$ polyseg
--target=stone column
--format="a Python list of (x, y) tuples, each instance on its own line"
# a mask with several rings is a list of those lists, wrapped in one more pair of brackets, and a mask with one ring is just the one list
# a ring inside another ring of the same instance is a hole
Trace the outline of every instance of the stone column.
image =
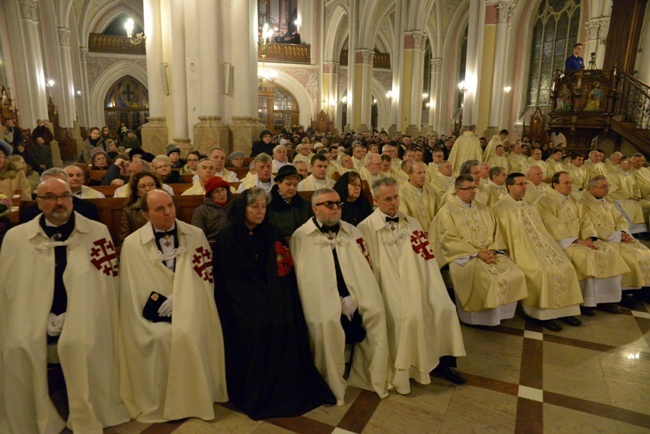
[(199, 122), (194, 127), (194, 149), (204, 154), (208, 153), (211, 148), (218, 146), (228, 149), (228, 127), (220, 122), (223, 102), (223, 69), (219, 61), (221, 44), (219, 40), (218, 27), (214, 24), (219, 21), (219, 6), (217, 2), (210, 1), (202, 3), (198, 22), (200, 36), (199, 45), (201, 56), (199, 65), (200, 81)]
[(257, 40), (255, 36), (258, 32), (257, 25), (257, 2), (253, 0), (231, 0), (231, 23), (237, 23), (237, 37), (231, 38), (232, 50), (232, 65), (234, 69), (232, 113), (232, 122), (229, 126), (232, 136), (233, 150), (239, 150), (249, 156), (253, 141), (258, 138), (257, 93)]
[(644, 28), (642, 31), (642, 37), (639, 42), (639, 46), (640, 52), (636, 59), (635, 69), (639, 72), (638, 79), (645, 83), (650, 83), (650, 8), (646, 8), (646, 12), (644, 22)]
[(610, 17), (609, 17), (591, 19), (585, 23), (586, 37), (583, 54), (585, 70), (590, 68), (589, 63), (591, 59), (591, 53), (596, 53), (595, 62), (595, 69), (602, 69), (605, 53), (605, 44), (609, 27), (609, 21)]
[(468, 91), (464, 94), (463, 101), (463, 125), (477, 124), (478, 120), (478, 104), (476, 104), (476, 96), (479, 90), (478, 88), (480, 69), (480, 63), (482, 59), (482, 44), (479, 38), (483, 34), (484, 24), (484, 20), (481, 20), (481, 13), (485, 6), (481, 0), (469, 0), (469, 13), (468, 36), (467, 55), (465, 81)]
[(354, 92), (355, 94), (356, 70), (356, 62), (357, 58), (356, 54), (358, 39), (359, 15), (359, 0), (350, 0), (349, 32), (348, 47), (348, 74), (347, 97), (347, 123), (344, 128), (345, 132), (355, 128), (358, 123), (358, 117), (355, 113), (357, 105), (360, 101), (355, 101)]
[(359, 121), (358, 132), (363, 132), (371, 129), (371, 113), (372, 97), (371, 86), (374, 54), (373, 50), (362, 49), (364, 50), (357, 50), (356, 62), (357, 60), (356, 68), (361, 78), (361, 86), (356, 87), (361, 91), (356, 93), (355, 98), (357, 101), (360, 113)]
[(439, 116), (441, 103), (440, 98), (442, 94), (441, 88), (442, 80), (441, 74), (442, 58), (432, 58), (430, 62), (431, 71), (430, 78), (429, 100), (430, 102), (428, 123), (431, 129), (432, 130), (426, 132), (429, 134), (437, 133), (438, 129), (440, 129), (439, 122)]
[(339, 115), (339, 106), (338, 83), (339, 63), (332, 61), (327, 61), (323, 63), (323, 76), (322, 83), (323, 81), (322, 91), (323, 109), (327, 112), (329, 120), (336, 126)]
[(496, 37), (493, 76), (492, 96), (490, 110), (488, 125), (488, 129), (497, 131), (502, 127), (503, 119), (501, 119), (502, 107), (504, 103), (504, 90), (503, 92), (506, 66), (506, 44), (508, 23), (514, 11), (516, 5), (511, 1), (501, 1), (497, 4), (498, 18)]
[(170, 0), (171, 36), (171, 78), (172, 88), (173, 110), (174, 117), (173, 122), (173, 141), (180, 146), (189, 143), (187, 98), (185, 56), (185, 40), (184, 9), (183, 0)]
[(405, 92), (410, 91), (411, 96), (408, 110), (409, 116), (407, 131), (407, 135), (414, 136), (419, 135), (422, 121), (422, 98), (423, 74), (424, 44), (427, 36), (422, 32), (415, 30), (412, 34), (413, 41), (412, 48), (412, 62), (411, 85), (409, 90), (404, 89)]
[(61, 97), (58, 109), (60, 126), (66, 128), (71, 128), (76, 117), (74, 95), (75, 94), (70, 47), (70, 39), (71, 31), (66, 28), (57, 28), (60, 65), (61, 77), (60, 75), (61, 86), (60, 93)]
[(143, 5), (145, 22), (144, 29), (146, 37), (146, 50), (147, 74), (149, 101), (149, 116), (147, 123), (142, 126), (142, 147), (155, 154), (164, 153), (169, 140), (165, 114), (165, 97), (169, 95), (169, 89), (166, 74), (166, 65), (163, 61), (162, 38), (161, 0), (144, 0)]
[(24, 91), (27, 97), (23, 101), (19, 108), (21, 115), (20, 123), (23, 127), (28, 126), (35, 125), (37, 119), (48, 119), (47, 98), (47, 94), (45, 86), (46, 80), (44, 76), (44, 70), (40, 40), (41, 40), (39, 29), (38, 12), (38, 0), (20, 0), (20, 9), (22, 21), (23, 33), (23, 37), (25, 52), (19, 54), (23, 59), (25, 68), (22, 72), (27, 85)]

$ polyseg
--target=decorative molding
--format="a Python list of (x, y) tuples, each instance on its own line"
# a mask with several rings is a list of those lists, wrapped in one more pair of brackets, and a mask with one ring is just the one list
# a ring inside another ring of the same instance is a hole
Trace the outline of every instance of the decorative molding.
[(70, 45), (70, 40), (71, 32), (68, 28), (58, 27), (57, 30), (58, 37), (58, 41), (60, 46), (69, 47)]
[(38, 0), (20, 0), (20, 6), (22, 18), (27, 20), (38, 21)]
[(412, 32), (413, 44), (413, 49), (423, 49), (424, 47), (424, 43), (426, 39), (426, 35), (424, 32), (414, 31), (416, 32)]
[[(99, 76), (112, 66), (121, 62), (128, 62), (133, 63), (136, 67), (144, 72), (144, 76), (146, 77), (147, 66), (146, 63), (146, 59), (127, 58), (119, 57), (103, 57), (89, 56), (87, 62), (87, 68), (88, 86), (91, 90)], [(146, 86), (146, 80), (142, 83)]]
[(602, 44), (606, 40), (609, 24), (609, 17), (605, 17), (607, 18), (593, 19), (585, 23), (585, 28), (586, 32), (587, 40), (596, 40), (598, 39), (603, 41)]
[(433, 73), (437, 73), (441, 72), (442, 66), (442, 58), (432, 58), (430, 63), (431, 65), (431, 72)]
[(86, 47), (79, 47), (80, 58), (83, 63), (87, 62), (88, 58), (88, 48)]
[(374, 51), (370, 50), (358, 50), (361, 52), (363, 63), (366, 64), (372, 65), (373, 63), (374, 55)]
[(497, 5), (498, 15), (498, 23), (508, 23), (514, 12), (516, 5), (511, 1), (500, 1)]

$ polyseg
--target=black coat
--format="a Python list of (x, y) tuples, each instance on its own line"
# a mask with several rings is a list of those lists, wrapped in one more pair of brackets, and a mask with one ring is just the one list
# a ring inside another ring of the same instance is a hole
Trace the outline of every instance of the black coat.
[(308, 334), (289, 251), (280, 230), (266, 221), (252, 231), (252, 235), (243, 223), (232, 223), (218, 234), (214, 256), (215, 298), (221, 321), (224, 338), (228, 392), (232, 403), (253, 419), (298, 416), (325, 403), (333, 404), (337, 401), (314, 365), (309, 345)]
[(313, 214), (311, 207), (311, 203), (297, 194), (293, 197), (290, 204), (286, 203), (279, 193), (277, 185), (274, 185), (271, 190), (271, 202), (269, 210), (269, 216), (271, 223), (277, 225), (285, 237), (290, 237), (296, 229), (303, 225)]
[[(73, 210), (91, 220), (100, 222), (99, 213), (96, 205), (89, 201), (72, 196)], [(21, 224), (31, 220), (41, 213), (40, 209), (38, 208), (37, 204), (32, 204), (20, 213), (19, 220)]]

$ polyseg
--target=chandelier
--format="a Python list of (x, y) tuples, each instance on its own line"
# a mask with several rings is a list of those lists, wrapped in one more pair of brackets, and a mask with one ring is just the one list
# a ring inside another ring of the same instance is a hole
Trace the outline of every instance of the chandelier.
[(134, 36), (133, 34), (134, 22), (132, 18), (129, 18), (126, 22), (124, 26), (126, 31), (127, 40), (133, 45), (138, 45), (145, 41), (146, 41), (146, 36), (141, 31)]
[(265, 60), (269, 47), (270, 40), (273, 35), (273, 31), (266, 22), (263, 28), (261, 37), (259, 41), (260, 50), (260, 54), (262, 58), (262, 67), (258, 69), (258, 73), (257, 77), (258, 81), (258, 89), (265, 90), (270, 87), (273, 87), (277, 73), (275, 70), (265, 68)]

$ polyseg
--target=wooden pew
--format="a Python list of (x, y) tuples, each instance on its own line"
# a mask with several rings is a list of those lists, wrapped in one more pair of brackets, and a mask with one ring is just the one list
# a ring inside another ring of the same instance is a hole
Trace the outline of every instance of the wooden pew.
[(94, 181), (101, 182), (102, 179), (106, 176), (107, 172), (107, 170), (90, 170), (90, 179)]

